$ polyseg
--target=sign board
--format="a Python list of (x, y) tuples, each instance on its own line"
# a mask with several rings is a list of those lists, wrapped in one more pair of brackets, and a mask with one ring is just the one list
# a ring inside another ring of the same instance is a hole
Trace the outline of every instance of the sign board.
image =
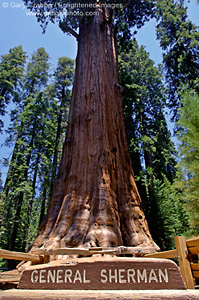
[(83, 258), (68, 262), (60, 262), (55, 265), (48, 264), (28, 267), (23, 273), (19, 285), (19, 289), (59, 289), (82, 290), (147, 290), (170, 289), (185, 289), (185, 286), (177, 266), (174, 262), (164, 259), (138, 258), (105, 258), (101, 257), (96, 259)]

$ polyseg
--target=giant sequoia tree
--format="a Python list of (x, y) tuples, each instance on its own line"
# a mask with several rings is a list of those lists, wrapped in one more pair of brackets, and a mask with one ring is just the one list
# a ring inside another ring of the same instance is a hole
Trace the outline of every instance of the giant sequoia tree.
[(27, 1), (29, 8), (36, 12), (38, 19), (45, 27), (48, 21), (58, 21), (61, 29), (74, 35), (78, 42), (78, 52), (76, 62), (76, 70), (67, 133), (63, 151), (62, 159), (47, 218), (40, 228), (38, 236), (34, 243), (34, 247), (70, 247), (83, 245), (90, 246), (113, 246), (120, 245), (141, 246), (158, 250), (151, 237), (145, 217), (140, 206), (141, 200), (135, 182), (125, 134), (121, 92), (119, 81), (115, 32), (119, 19), (123, 18), (131, 26), (140, 26), (153, 13), (153, 7), (151, 1), (116, 1), (89, 1), (78, 4), (72, 1), (48, 1), (45, 6), (39, 5), (39, 0)]

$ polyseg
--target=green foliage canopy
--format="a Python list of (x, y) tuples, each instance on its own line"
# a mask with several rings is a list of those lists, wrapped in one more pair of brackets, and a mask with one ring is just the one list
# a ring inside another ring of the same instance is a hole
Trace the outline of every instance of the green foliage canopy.
[[(26, 60), (26, 54), (23, 50), (21, 46), (18, 46), (13, 48), (9, 50), (9, 53), (1, 56), (0, 67), (0, 116), (4, 116), (6, 112), (6, 106), (10, 103), (11, 99), (16, 103), (20, 102), (19, 94), (20, 86), (21, 88), (20, 83), (23, 77), (24, 67)], [(3, 123), (0, 119), (0, 133), (3, 127)]]
[[(74, 71), (74, 61), (64, 57), (60, 58), (58, 66), (53, 75), (50, 74), (50, 66), (49, 57), (44, 48), (40, 48), (32, 54), (32, 56), (23, 72), (23, 76), (18, 78), (21, 88), (18, 95), (20, 102), (13, 111), (10, 125), (8, 130), (9, 136), (5, 144), (9, 146), (14, 143), (14, 148), (7, 176), (3, 190), (0, 196), (0, 245), (11, 250), (16, 249), (23, 251), (28, 247), (37, 234), (38, 225), (43, 218), (48, 206), (50, 190), (50, 187), (53, 183), (59, 161), (63, 140), (62, 136), (66, 128), (69, 100)], [(64, 116), (59, 125), (60, 115)], [(57, 139), (57, 130), (59, 133), (59, 139)], [(52, 83), (48, 84), (50, 78)], [(56, 153), (56, 162), (55, 159), (55, 151)]]
[[(182, 106), (179, 110), (178, 133), (178, 138), (180, 142), (179, 151), (180, 149), (180, 159), (181, 175), (176, 179), (176, 183), (179, 188), (180, 185), (182, 197), (190, 217), (189, 220), (193, 231), (198, 234), (199, 232), (199, 213), (198, 215), (199, 207), (199, 166), (199, 95), (192, 90), (188, 90), (183, 94), (181, 102)], [(182, 173), (184, 174), (182, 177)]]
[(51, 0), (45, 1), (45, 4), (42, 4), (40, 0), (23, 0), (29, 9), (35, 13), (38, 21), (42, 26), (45, 31), (48, 22), (58, 23), (60, 27), (63, 31), (73, 35), (76, 37), (78, 36), (77, 31), (76, 31), (82, 22), (89, 22), (90, 18), (96, 13), (96, 8), (101, 6), (104, 11), (107, 15), (107, 20), (113, 24), (117, 24), (118, 21), (126, 23), (131, 27), (135, 26), (141, 27), (144, 23), (147, 20), (153, 15), (154, 5), (155, 1), (151, 0), (132, 0), (128, 1), (124, 0), (123, 1), (111, 0), (103, 0), (98, 1), (90, 0), (82, 1), (78, 3), (74, 0), (75, 1), (59, 0)]
[(126, 41), (119, 35), (119, 64), (121, 83), (124, 89), (123, 94), (126, 129), (129, 148), (138, 189), (142, 199), (142, 204), (153, 238), (162, 249), (171, 249), (174, 245), (174, 236), (183, 232), (188, 224), (184, 210), (175, 193), (172, 183), (175, 177), (176, 170), (175, 151), (174, 145), (171, 139), (171, 135), (168, 130), (164, 114), (164, 110), (166, 103), (161, 66), (156, 67), (143, 46), (139, 47), (135, 40), (130, 41)]
[(165, 72), (165, 76), (168, 90), (168, 95), (170, 106), (173, 109), (174, 119), (177, 115), (177, 109), (179, 105), (180, 93), (181, 86), (185, 85), (195, 89), (198, 91), (199, 77), (199, 34), (198, 27), (193, 24), (188, 18), (187, 11), (183, 0), (158, 0), (156, 8), (157, 32), (157, 37), (160, 41), (160, 45), (163, 50), (163, 60)]

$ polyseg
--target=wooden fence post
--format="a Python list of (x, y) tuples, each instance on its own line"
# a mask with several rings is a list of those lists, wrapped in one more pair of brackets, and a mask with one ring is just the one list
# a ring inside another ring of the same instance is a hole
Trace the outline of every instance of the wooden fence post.
[(190, 264), (187, 258), (188, 250), (186, 245), (186, 241), (184, 236), (176, 236), (175, 239), (176, 248), (178, 253), (178, 259), (181, 272), (183, 278), (187, 289), (195, 289), (193, 277), (191, 269)]

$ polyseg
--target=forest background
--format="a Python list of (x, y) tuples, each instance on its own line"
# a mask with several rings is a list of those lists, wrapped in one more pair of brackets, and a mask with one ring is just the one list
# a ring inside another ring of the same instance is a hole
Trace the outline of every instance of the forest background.
[[(198, 202), (198, 153), (199, 149), (198, 134), (199, 130), (198, 79), (199, 41), (198, 30), (193, 24), (198, 25), (199, 6), (196, 2), (172, 1), (189, 7), (188, 12), (175, 4), (175, 21), (165, 13), (163, 0), (161, 9), (168, 21), (167, 25), (160, 14), (157, 22), (153, 19), (139, 30), (135, 29), (132, 38), (124, 41), (122, 36), (118, 36), (119, 46), (119, 61), (121, 81), (123, 92), (127, 136), (137, 184), (142, 198), (143, 206), (153, 238), (163, 250), (173, 248), (173, 236), (181, 234), (189, 235), (199, 234)], [(1, 72), (12, 54), (21, 55), (21, 70), (18, 74), (18, 85), (13, 92), (9, 86), (7, 97), (3, 90), (6, 78), (0, 77), (0, 88), (5, 101), (6, 112), (2, 111), (4, 126), (1, 137), (1, 200), (0, 219), (1, 225), (0, 246), (6, 249), (23, 251), (27, 249), (36, 236), (39, 224), (45, 216), (58, 166), (67, 123), (67, 114), (70, 103), (70, 93), (73, 77), (74, 62), (70, 58), (75, 59), (76, 51), (76, 43), (74, 38), (63, 34), (57, 26), (50, 24), (45, 35), (41, 35), (42, 31), (34, 16), (28, 15), (21, 1), (2, 1), (0, 9), (2, 26), (1, 37), (3, 44), (1, 48)], [(169, 22), (179, 24), (179, 28), (174, 30), (171, 40), (167, 40)], [(190, 65), (185, 69), (183, 54), (186, 50), (190, 55)], [(170, 60), (178, 54), (177, 65), (168, 66)], [(178, 44), (176, 33), (178, 29), (182, 32), (180, 38), (183, 42)], [(169, 129), (176, 131), (173, 145)], [(35, 69), (41, 67), (37, 79), (35, 84)], [(13, 172), (11, 177), (7, 173), (9, 162)], [(162, 59), (162, 53), (167, 54), (170, 59)], [(169, 70), (175, 71), (176, 82)], [(155, 28), (156, 24), (161, 24), (157, 33)], [(182, 50), (183, 43), (187, 43), (186, 49)], [(25, 69), (25, 52), (28, 56)], [(181, 148), (177, 149), (177, 144), (181, 144)], [(146, 46), (147, 53), (141, 44)], [(5, 136), (5, 128), (9, 133)], [(159, 41), (155, 39), (158, 33)], [(11, 121), (9, 115), (12, 110)], [(163, 62), (163, 66), (157, 66)]]

